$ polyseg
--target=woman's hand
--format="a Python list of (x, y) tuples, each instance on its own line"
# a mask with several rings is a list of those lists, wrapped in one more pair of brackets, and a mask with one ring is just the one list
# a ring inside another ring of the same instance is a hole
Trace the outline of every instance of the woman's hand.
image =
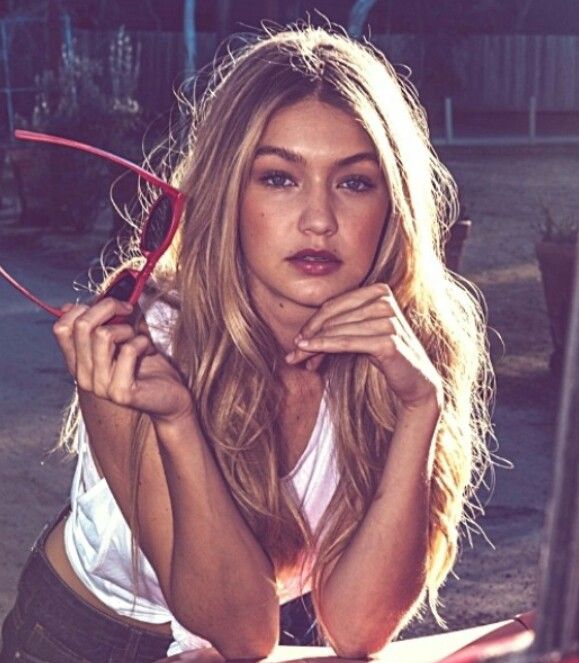
[(173, 422), (193, 412), (192, 399), (177, 370), (163, 355), (157, 352), (148, 335), (140, 333), (129, 324), (105, 324), (116, 316), (128, 316), (132, 311), (133, 306), (109, 297), (101, 300), (92, 306), (67, 304), (63, 306), (64, 314), (53, 326), (53, 330), (69, 370), (79, 388), (114, 403), (146, 412), (154, 421)]
[(442, 382), (440, 377), (401, 311), (389, 286), (379, 283), (351, 291), (325, 302), (303, 327), (295, 342), (298, 349), (286, 357), (288, 363), (295, 364), (309, 358), (310, 362), (319, 360), (313, 353), (367, 353), (370, 360), (385, 376), (391, 389), (399, 399), (403, 408), (408, 409), (435, 404), (440, 408), (442, 400)]

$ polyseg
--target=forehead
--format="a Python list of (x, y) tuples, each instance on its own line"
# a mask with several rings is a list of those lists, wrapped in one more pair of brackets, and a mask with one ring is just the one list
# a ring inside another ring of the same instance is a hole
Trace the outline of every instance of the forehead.
[(315, 99), (306, 99), (290, 105), (283, 107), (274, 112), (268, 121), (259, 144), (277, 144), (297, 150), (309, 151), (323, 147), (334, 152), (340, 152), (352, 150), (375, 150), (372, 141), (358, 119), (343, 109)]

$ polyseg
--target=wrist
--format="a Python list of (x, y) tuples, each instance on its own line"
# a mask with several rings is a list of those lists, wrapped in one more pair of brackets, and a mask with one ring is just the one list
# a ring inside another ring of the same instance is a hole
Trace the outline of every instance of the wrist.
[(164, 445), (172, 445), (184, 439), (190, 439), (192, 433), (199, 433), (199, 428), (196, 417), (192, 407), (170, 416), (162, 416), (156, 415), (151, 417), (152, 422), (157, 434), (160, 443)]
[(429, 437), (433, 437), (441, 418), (442, 406), (438, 399), (432, 398), (410, 404), (401, 404), (397, 412), (397, 422), (396, 427), (407, 431), (422, 432)]
[(398, 409), (398, 413), (399, 417), (408, 415), (417, 416), (421, 415), (425, 417), (438, 419), (442, 413), (443, 405), (443, 396), (437, 392), (433, 392), (433, 393), (411, 402), (401, 402)]

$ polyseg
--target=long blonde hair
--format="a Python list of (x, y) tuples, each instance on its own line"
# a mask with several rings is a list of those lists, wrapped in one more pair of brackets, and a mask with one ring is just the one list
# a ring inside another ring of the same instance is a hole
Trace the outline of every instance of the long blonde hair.
[[(161, 296), (174, 289), (180, 294), (177, 320), (171, 331), (173, 355), (195, 400), (200, 426), (240, 510), (279, 573), (299, 567), (309, 551), (316, 551), (312, 572), (313, 603), (319, 605), (322, 570), (343, 552), (372, 502), (387, 458), (396, 419), (396, 402), (382, 374), (362, 354), (328, 355), (324, 364), (340, 481), (319, 529), (312, 533), (302, 513), (280, 480), (286, 470), (279, 414), (284, 395), (279, 378), (282, 350), (251, 304), (238, 237), (238, 209), (256, 149), (270, 117), (277, 109), (310, 97), (341, 107), (359, 121), (373, 141), (390, 188), (392, 207), (373, 266), (363, 284), (388, 282), (410, 324), (444, 382), (444, 409), (437, 433), (431, 482), (427, 584), (429, 603), (437, 619), (437, 594), (457, 555), (460, 524), (471, 522), (477, 507), (475, 492), (490, 461), (485, 441), (492, 435), (489, 414), (493, 383), (485, 330), (485, 318), (478, 290), (444, 268), (441, 249), (449, 227), (457, 218), (457, 200), (455, 182), (431, 149), (425, 115), (410, 84), (399, 76), (381, 53), (332, 29), (298, 25), (278, 31), (270, 30), (213, 64), (212, 75), (200, 99), (191, 104), (192, 127), (182, 157), (172, 174), (172, 183), (186, 193), (189, 201), (178, 237), (155, 273)], [(144, 433), (142, 425), (134, 436), (134, 507), (136, 503), (140, 447)], [(63, 443), (74, 438), (73, 416), (61, 434)], [(130, 524), (138, 544), (138, 523), (135, 515)]]

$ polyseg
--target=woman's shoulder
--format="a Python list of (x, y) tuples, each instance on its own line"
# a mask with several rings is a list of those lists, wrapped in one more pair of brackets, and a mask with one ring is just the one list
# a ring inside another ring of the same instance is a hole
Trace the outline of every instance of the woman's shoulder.
[(171, 334), (177, 318), (179, 310), (179, 302), (178, 293), (174, 290), (162, 290), (155, 286), (152, 286), (145, 289), (139, 299), (139, 305), (141, 309), (152, 340), (158, 350), (170, 355), (172, 353), (171, 340)]

